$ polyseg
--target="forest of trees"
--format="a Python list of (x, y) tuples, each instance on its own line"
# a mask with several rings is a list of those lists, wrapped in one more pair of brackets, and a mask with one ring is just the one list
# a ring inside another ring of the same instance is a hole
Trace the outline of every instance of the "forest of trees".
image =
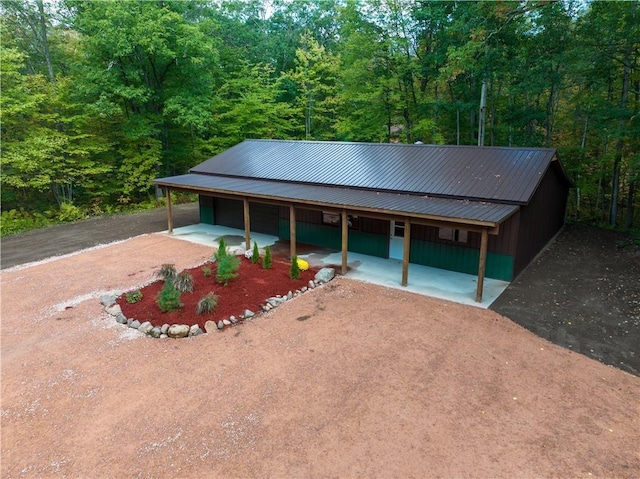
[(570, 195), (570, 217), (627, 228), (640, 225), (640, 115), (640, 9), (637, 2), (552, 1), (490, 2), (407, 0), (206, 0), (170, 1), (2, 0), (1, 7), (2, 212), (17, 217), (55, 211), (60, 217), (99, 214), (155, 198), (151, 179), (180, 173), (248, 137), (353, 141), (555, 147), (575, 186)]

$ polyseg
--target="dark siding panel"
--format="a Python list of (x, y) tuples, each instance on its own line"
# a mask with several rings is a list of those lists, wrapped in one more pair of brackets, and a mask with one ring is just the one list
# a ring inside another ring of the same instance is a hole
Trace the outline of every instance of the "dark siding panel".
[(250, 203), (250, 228), (252, 232), (255, 232), (277, 236), (279, 230), (278, 226), (279, 214), (279, 209), (277, 206), (254, 203)]
[(529, 205), (521, 207), (519, 223), (518, 244), (514, 267), (514, 277), (518, 275), (564, 225), (566, 205), (568, 194), (568, 187), (555, 168), (549, 168), (542, 180)]
[(239, 200), (234, 200), (223, 198), (214, 198), (214, 216), (216, 220), (216, 224), (244, 230), (243, 206), (243, 202)]
[[(411, 243), (410, 262), (447, 270), (477, 275), (479, 262), (479, 249), (451, 244), (429, 242), (412, 239)], [(499, 253), (489, 252), (487, 256), (486, 269), (485, 273), (486, 277), (508, 281), (512, 281), (513, 257)]]
[(350, 231), (348, 241), (348, 250), (357, 253), (385, 258), (388, 258), (389, 250), (389, 245), (388, 236), (377, 234), (368, 233), (360, 231)]
[(389, 221), (385, 220), (376, 219), (360, 216), (360, 230), (364, 233), (371, 233), (380, 235), (384, 235), (388, 239), (390, 228)]
[(213, 205), (213, 198), (209, 196), (199, 195), (199, 203), (200, 223), (211, 224), (215, 224), (214, 212)]
[[(489, 238), (488, 251), (511, 256), (515, 256), (516, 246), (517, 221), (515, 228), (512, 219), (508, 219), (504, 224), (500, 226), (500, 231), (498, 236), (490, 235)], [(412, 239), (436, 243), (449, 244), (453, 246), (463, 246), (480, 249), (481, 234), (473, 232), (468, 232), (467, 242), (458, 244), (445, 240), (440, 239), (438, 235), (438, 228), (436, 227), (421, 225), (412, 225)]]
[[(499, 226), (499, 233), (497, 236), (489, 235), (488, 251), (492, 251), (510, 256), (515, 257), (517, 249), (519, 218), (519, 213), (516, 213)], [(480, 234), (473, 235), (477, 238), (477, 247), (480, 248)]]

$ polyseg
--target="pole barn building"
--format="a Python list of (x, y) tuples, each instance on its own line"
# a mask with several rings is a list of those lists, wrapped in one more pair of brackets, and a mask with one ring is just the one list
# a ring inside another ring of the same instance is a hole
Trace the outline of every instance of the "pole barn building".
[(570, 182), (560, 163), (555, 149), (361, 143), (308, 141), (247, 140), (191, 169), (188, 174), (154, 180), (166, 190), (169, 232), (172, 228), (170, 191), (175, 190), (199, 194), (200, 222), (244, 229), (246, 245), (250, 245), (250, 232), (260, 232), (290, 240), (291, 256), (295, 255), (297, 242), (342, 250), (342, 272), (346, 273), (348, 251), (404, 261), (401, 284), (408, 284), (408, 263), (417, 264), (478, 275), (476, 300), (481, 301), (484, 276), (511, 282), (563, 226)]

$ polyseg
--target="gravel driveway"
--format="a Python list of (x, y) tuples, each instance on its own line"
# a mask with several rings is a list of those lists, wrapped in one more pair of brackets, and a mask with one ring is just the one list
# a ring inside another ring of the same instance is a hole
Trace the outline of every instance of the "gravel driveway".
[(180, 340), (156, 340), (141, 336), (108, 318), (97, 302), (101, 292), (143, 285), (161, 263), (174, 262), (181, 268), (196, 265), (212, 254), (209, 248), (158, 234), (151, 234), (27, 267), (3, 270), (0, 274), (2, 289), (2, 411), (1, 477), (6, 478), (32, 477), (141, 478), (266, 477), (506, 477), (571, 477), (636, 478), (640, 476), (640, 379), (543, 340), (496, 313), (339, 278), (248, 323), (221, 332)]

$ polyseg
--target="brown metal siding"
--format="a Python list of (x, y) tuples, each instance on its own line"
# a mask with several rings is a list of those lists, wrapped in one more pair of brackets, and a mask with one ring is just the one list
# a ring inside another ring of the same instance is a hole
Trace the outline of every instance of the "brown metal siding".
[(568, 186), (556, 168), (549, 168), (530, 203), (522, 207), (520, 213), (517, 252), (514, 265), (514, 278), (518, 275), (564, 225), (565, 213), (568, 191)]
[(279, 208), (276, 206), (250, 202), (250, 227), (251, 231), (271, 235), (278, 236), (279, 232), (278, 224), (279, 216)]
[[(508, 255), (515, 256), (517, 241), (517, 219), (513, 220), (512, 217), (500, 226), (499, 235), (489, 235), (488, 251)], [(441, 243), (454, 244), (458, 246), (464, 246), (479, 249), (481, 241), (481, 234), (474, 232), (468, 232), (466, 243), (454, 243), (439, 238), (439, 228), (437, 227), (422, 225), (412, 225), (411, 232), (412, 239), (436, 243)], [(459, 228), (464, 230), (464, 227)]]
[(360, 231), (367, 233), (380, 234), (378, 235), (389, 236), (390, 226), (389, 221), (371, 218), (364, 217), (360, 216)]
[(214, 204), (214, 216), (216, 224), (238, 229), (244, 229), (244, 221), (243, 202), (239, 200), (235, 200), (223, 198), (214, 198), (213, 202)]
[(526, 203), (531, 197), (542, 175), (556, 154), (554, 149), (426, 145), (268, 140), (247, 140), (191, 169), (191, 173), (198, 173), (238, 178), (257, 179), (302, 184), (329, 185), (369, 190), (399, 192), (455, 198), (467, 198), (510, 203)]

